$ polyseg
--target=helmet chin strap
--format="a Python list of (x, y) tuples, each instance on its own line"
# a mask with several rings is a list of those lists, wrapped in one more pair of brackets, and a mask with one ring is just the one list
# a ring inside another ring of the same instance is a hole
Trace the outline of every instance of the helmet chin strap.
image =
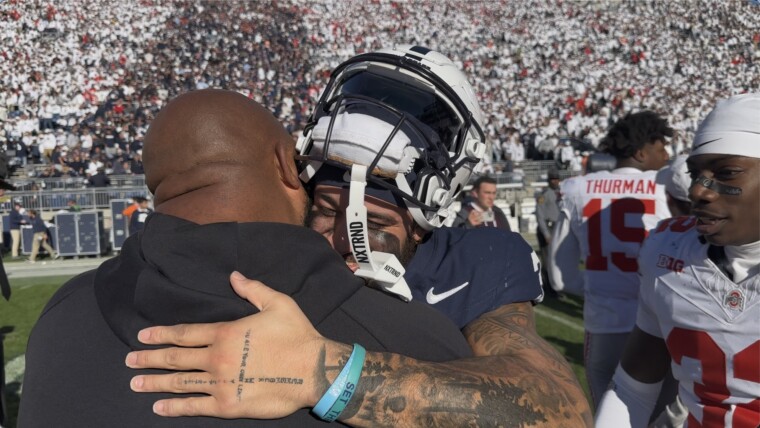
[(367, 166), (354, 164), (351, 171), (351, 180), (349, 194), (349, 204), (346, 210), (346, 220), (347, 234), (351, 249), (359, 268), (355, 273), (357, 276), (371, 280), (381, 286), (384, 291), (399, 296), (403, 301), (412, 301), (411, 291), (403, 277), (405, 270), (395, 255), (386, 252), (370, 251), (367, 226), (367, 210), (364, 204), (367, 170)]

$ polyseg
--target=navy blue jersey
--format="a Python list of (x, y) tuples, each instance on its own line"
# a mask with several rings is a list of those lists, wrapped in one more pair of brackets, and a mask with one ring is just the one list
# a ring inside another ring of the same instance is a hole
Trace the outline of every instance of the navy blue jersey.
[(530, 246), (519, 234), (495, 228), (462, 229), (445, 227), (434, 230), (418, 248), (407, 268), (405, 278), (411, 289), (414, 299), (425, 302), (444, 313), (461, 328), (481, 315), (506, 304), (530, 301), (539, 302), (543, 297), (538, 258)]

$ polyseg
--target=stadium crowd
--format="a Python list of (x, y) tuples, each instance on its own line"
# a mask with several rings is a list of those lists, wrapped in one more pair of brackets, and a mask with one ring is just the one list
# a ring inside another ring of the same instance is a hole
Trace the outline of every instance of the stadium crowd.
[(141, 152), (143, 136), (152, 117), (168, 99), (188, 90), (214, 87), (238, 90), (264, 104), (295, 134), (301, 129), (332, 69), (351, 55), (399, 43), (425, 44), (448, 54), (473, 78), (487, 117), (487, 133), (493, 146), (492, 160), (550, 159), (560, 155), (563, 139), (576, 157), (583, 150), (593, 150), (610, 124), (631, 110), (650, 109), (663, 113), (677, 131), (671, 146), (674, 153), (684, 152), (699, 122), (719, 98), (760, 88), (760, 7), (749, 1), (646, 2), (642, 1), (567, 2), (515, 2), (399, 1), (343, 2), (303, 0), (236, 2), (93, 1), (61, 3), (13, 0), (0, 3), (0, 143), (4, 143), (15, 164), (49, 164), (44, 176), (142, 173)]

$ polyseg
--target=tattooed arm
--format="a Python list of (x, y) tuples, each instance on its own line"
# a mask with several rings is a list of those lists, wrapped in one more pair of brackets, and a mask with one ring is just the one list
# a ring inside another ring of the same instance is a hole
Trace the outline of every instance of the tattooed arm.
[(343, 421), (354, 426), (384, 425), (389, 426), (526, 426), (573, 427), (592, 426), (592, 419), (588, 403), (569, 365), (557, 351), (536, 334), (532, 308), (528, 302), (504, 306), (482, 316), (469, 324), (464, 331), (469, 343), (478, 357), (443, 363), (429, 363), (394, 354), (369, 354), (360, 385), (360, 391), (343, 414)]
[[(506, 305), (481, 317), (466, 328), (466, 335), (478, 357), (443, 363), (424, 362), (396, 354), (368, 352), (358, 390), (339, 420), (354, 426), (535, 426), (568, 427), (591, 426), (588, 404), (570, 369), (559, 354), (536, 335), (530, 304)], [(127, 360), (129, 367), (202, 371), (135, 377), (131, 387), (138, 392), (202, 392), (211, 396), (161, 400), (154, 409), (164, 416), (203, 415), (225, 417), (275, 418), (285, 416), (300, 408), (314, 406), (347, 360), (351, 346), (321, 338), (290, 298), (253, 281), (232, 279), (236, 291), (261, 309), (261, 313), (229, 323), (155, 327), (142, 332), (139, 340), (152, 344), (173, 344), (192, 348), (172, 348), (131, 353)], [(260, 348), (270, 351), (254, 359), (246, 358), (246, 350)], [(269, 304), (256, 295), (262, 290), (277, 299), (277, 304)], [(273, 372), (278, 378), (295, 380), (278, 383), (255, 381), (271, 378)], [(242, 385), (224, 381), (241, 377), (255, 380)]]

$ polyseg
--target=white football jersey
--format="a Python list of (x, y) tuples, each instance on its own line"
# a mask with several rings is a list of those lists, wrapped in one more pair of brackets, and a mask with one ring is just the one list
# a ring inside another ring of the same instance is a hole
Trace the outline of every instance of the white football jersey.
[[(563, 212), (570, 222), (570, 230), (580, 248), (580, 256), (585, 263), (584, 282), (584, 322), (586, 330), (592, 333), (612, 333), (631, 332), (635, 323), (639, 284), (637, 259), (641, 244), (651, 229), (661, 220), (670, 217), (664, 186), (655, 182), (656, 171), (643, 171), (633, 168), (619, 168), (612, 171), (603, 171), (568, 179), (561, 186)], [(563, 247), (560, 243), (556, 243), (559, 251)], [(577, 258), (577, 252), (567, 252)], [(554, 257), (563, 257), (560, 251)]]
[(679, 396), (689, 411), (688, 427), (709, 427), (756, 428), (760, 423), (760, 275), (754, 274), (735, 284), (707, 256), (709, 245), (700, 242), (693, 216), (664, 220), (645, 242), (639, 258), (639, 265), (642, 276), (637, 324), (641, 330), (665, 340), (672, 359), (673, 376), (679, 381)]

